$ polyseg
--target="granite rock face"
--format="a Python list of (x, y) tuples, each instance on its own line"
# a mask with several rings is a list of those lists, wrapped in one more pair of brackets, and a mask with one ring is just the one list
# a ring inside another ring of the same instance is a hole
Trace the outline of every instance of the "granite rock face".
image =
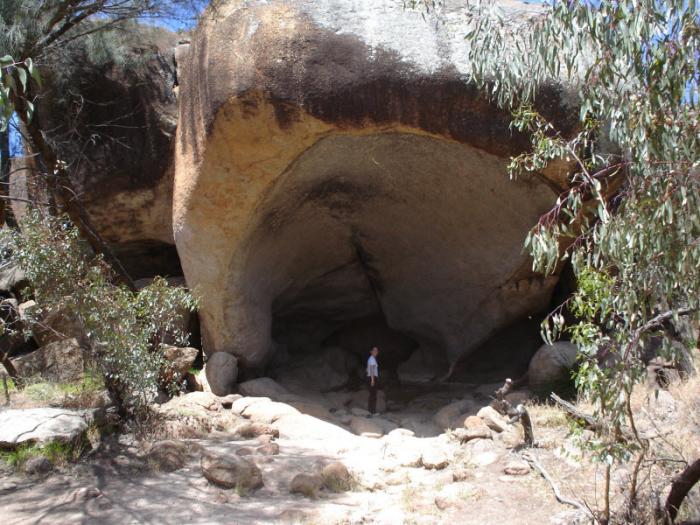
[(0, 448), (13, 448), (24, 443), (47, 443), (55, 441), (68, 442), (75, 440), (87, 430), (90, 415), (87, 411), (51, 408), (36, 408), (32, 409), (11, 409), (0, 412)]
[[(404, 9), (400, 2), (368, 0), (341, 2), (326, 0), (248, 0), (222, 5), (216, 19), (204, 20), (193, 37), (181, 72), (179, 125), (176, 146), (173, 221), (175, 240), (189, 287), (200, 290), (204, 352), (234, 353), (243, 368), (261, 367), (279, 355), (321, 347), (324, 341), (358, 319), (378, 319), (389, 329), (441, 354), (452, 364), (506, 324), (547, 307), (556, 278), (535, 275), (521, 247), (527, 232), (553, 203), (566, 182), (561, 167), (512, 182), (505, 173), (509, 157), (527, 149), (528, 138), (509, 129), (510, 118), (463, 80), (467, 28), (458, 15), (465, 2), (449, 2), (443, 23), (423, 19), (420, 12)], [(540, 109), (566, 131), (573, 118), (560, 87), (547, 86), (539, 97)], [(506, 1), (504, 8), (525, 16), (537, 7)]]

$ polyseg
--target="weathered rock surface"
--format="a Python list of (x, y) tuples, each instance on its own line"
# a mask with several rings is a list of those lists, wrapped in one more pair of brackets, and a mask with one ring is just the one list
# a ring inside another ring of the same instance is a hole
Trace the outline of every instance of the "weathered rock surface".
[(470, 399), (464, 399), (453, 402), (439, 410), (433, 417), (434, 423), (443, 429), (451, 428), (453, 429), (462, 427), (466, 417), (477, 412), (478, 407), (474, 401)]
[(484, 423), (487, 427), (496, 432), (503, 432), (509, 427), (507, 419), (490, 406), (488, 406), (480, 409), (477, 415)]
[(196, 348), (186, 347), (181, 347), (166, 345), (163, 349), (163, 355), (172, 368), (175, 375), (178, 379), (182, 379), (188, 372), (194, 363), (199, 352)]
[(235, 386), (238, 373), (238, 363), (236, 358), (231, 354), (224, 352), (215, 352), (208, 360), (205, 366), (205, 371), (207, 382), (213, 394), (220, 396), (225, 396), (232, 393)]
[(308, 497), (314, 497), (323, 486), (323, 478), (318, 474), (314, 474), (298, 473), (292, 480), (290, 486), (290, 492), (292, 493), (301, 494)]
[(572, 384), (571, 373), (576, 364), (577, 350), (576, 346), (569, 342), (560, 341), (550, 345), (543, 345), (531, 359), (528, 370), (528, 379), (530, 388), (535, 392), (542, 395), (547, 395), (551, 392), (570, 389)]
[(172, 472), (183, 467), (187, 460), (188, 449), (186, 444), (182, 442), (171, 440), (164, 440), (156, 442), (152, 445), (147, 456), (148, 462), (153, 469), (166, 472)]
[(236, 488), (242, 490), (252, 490), (261, 487), (263, 484), (262, 474), (259, 468), (253, 463), (239, 456), (230, 455), (226, 456), (212, 453), (206, 453), (202, 456), (201, 463), (202, 474), (213, 484), (226, 488)]
[(25, 377), (39, 376), (47, 380), (55, 382), (73, 382), (81, 379), (84, 371), (84, 361), (83, 350), (76, 338), (53, 341), (29, 354), (13, 359), (14, 364), (20, 376)]
[(88, 411), (51, 408), (35, 408), (31, 409), (12, 409), (0, 412), (0, 448), (12, 448), (25, 443), (69, 442), (75, 440), (87, 430), (89, 415)]
[[(523, 237), (554, 201), (566, 178), (551, 168), (535, 177), (510, 181), (505, 174), (509, 157), (528, 148), (528, 138), (509, 129), (510, 115), (499, 110), (463, 81), (466, 27), (457, 14), (466, 1), (450, 2), (444, 23), (426, 23), (418, 12), (374, 0), (339, 2), (328, 0), (248, 0), (226, 4), (198, 27), (182, 67), (173, 218), (174, 236), (189, 286), (200, 289), (203, 344), (207, 353), (230, 352), (239, 358), (243, 367), (262, 367), (283, 346), (316, 348), (329, 336), (360, 317), (381, 318), (392, 329), (442, 353), (450, 364), (509, 322), (545, 308), (557, 278), (536, 276), (522, 250)], [(576, 115), (564, 107), (559, 89), (549, 86), (538, 98), (542, 111), (568, 132)], [(508, 1), (505, 10), (533, 11), (539, 8)]]

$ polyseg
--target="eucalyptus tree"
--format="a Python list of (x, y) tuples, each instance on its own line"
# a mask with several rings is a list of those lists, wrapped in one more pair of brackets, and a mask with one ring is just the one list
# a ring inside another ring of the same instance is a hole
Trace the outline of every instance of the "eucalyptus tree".
[[(637, 431), (630, 402), (634, 386), (645, 376), (644, 349), (658, 341), (677, 361), (697, 344), (700, 300), (700, 122), (698, 113), (700, 70), (700, 4), (695, 0), (606, 0), (599, 2), (556, 1), (533, 14), (507, 15), (492, 2), (481, 2), (466, 9), (472, 27), (466, 37), (469, 42), (469, 77), (500, 105), (513, 111), (513, 127), (531, 134), (532, 150), (512, 159), (509, 169), (510, 177), (525, 177), (538, 172), (551, 162), (564, 160), (572, 167), (567, 189), (527, 236), (526, 245), (538, 271), (553, 273), (569, 258), (578, 279), (578, 289), (566, 304), (554, 311), (542, 326), (546, 341), (567, 334), (578, 345), (580, 365), (575, 379), (580, 391), (592, 401), (601, 424), (587, 446), (606, 466), (606, 497), (600, 520), (610, 520), (609, 485), (611, 465), (637, 455), (629, 493), (630, 513), (638, 502), (638, 471), (648, 452), (649, 441)], [(574, 136), (565, 136), (533, 108), (542, 87), (550, 82), (564, 87), (580, 122)], [(565, 322), (564, 307), (575, 316), (574, 322)], [(630, 428), (635, 438), (630, 442), (620, 438)]]

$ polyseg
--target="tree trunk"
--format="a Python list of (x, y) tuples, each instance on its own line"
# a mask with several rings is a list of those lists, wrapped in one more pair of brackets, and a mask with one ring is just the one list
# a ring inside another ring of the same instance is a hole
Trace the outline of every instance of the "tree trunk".
[(674, 479), (671, 489), (666, 501), (664, 510), (666, 515), (666, 523), (670, 525), (674, 523), (681, 505), (686, 496), (696, 483), (700, 482), (700, 457), (692, 463)]
[(63, 209), (95, 252), (103, 255), (107, 263), (111, 265), (116, 274), (117, 280), (133, 291), (137, 291), (134, 283), (126, 270), (109, 246), (99, 234), (93, 224), (79, 198), (67, 171), (45, 139), (39, 126), (36, 113), (31, 119), (27, 117), (26, 92), (22, 97), (13, 92), (12, 99), (16, 112), (25, 128), (32, 152), (38, 156), (37, 161), (41, 172), (40, 177), (44, 177), (49, 193)]
[[(0, 196), (7, 197), (9, 193), (10, 156), (9, 135), (9, 127), (3, 131), (0, 131)], [(7, 218), (6, 208), (7, 204), (7, 199), (0, 198), (0, 226), (6, 222)]]

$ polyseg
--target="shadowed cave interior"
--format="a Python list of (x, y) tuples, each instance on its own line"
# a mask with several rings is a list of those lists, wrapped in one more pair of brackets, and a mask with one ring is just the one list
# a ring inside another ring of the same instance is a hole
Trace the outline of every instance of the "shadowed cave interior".
[(530, 260), (522, 253), (525, 234), (556, 197), (547, 185), (531, 180), (510, 181), (506, 173), (505, 160), (467, 145), (412, 134), (386, 133), (366, 136), (332, 135), (320, 140), (289, 167), (262, 200), (243, 246), (229, 287), (239, 299), (229, 306), (236, 345), (268, 349), (264, 367), (241, 365), (243, 377), (267, 374), (289, 387), (331, 390), (341, 385), (328, 381), (322, 370), (299, 375), (298, 368), (312, 369), (325, 360), (324, 349), (342, 349), (329, 358), (347, 377), (346, 387), (362, 382), (363, 367), (370, 348), (378, 345), (384, 381), (439, 378), (453, 368), (450, 380), (485, 382), (522, 374), (539, 344), (539, 319), (549, 305), (557, 277), (545, 279), (532, 273)]

